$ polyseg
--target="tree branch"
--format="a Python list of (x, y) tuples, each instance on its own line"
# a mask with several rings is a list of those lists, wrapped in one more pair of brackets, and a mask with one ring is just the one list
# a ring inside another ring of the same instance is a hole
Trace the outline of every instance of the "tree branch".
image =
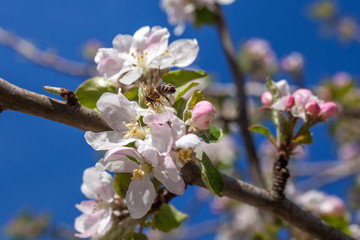
[(31, 61), (35, 63), (55, 70), (64, 73), (76, 76), (83, 76), (90, 77), (96, 75), (96, 71), (95, 66), (84, 63), (77, 62), (66, 59), (48, 51), (43, 51), (38, 48), (30, 42), (14, 34), (7, 31), (0, 27), (0, 44), (7, 46), (11, 48), (18, 53)]
[[(97, 132), (110, 130), (109, 126), (107, 125), (98, 113), (81, 106), (75, 109), (63, 102), (20, 88), (9, 83), (0, 78), (0, 108), (13, 110), (41, 117), (69, 125), (79, 129)], [(225, 174), (223, 175), (225, 186), (223, 195), (270, 212), (302, 230), (317, 238), (326, 240), (353, 239), (340, 231), (331, 227), (319, 219), (301, 209), (288, 199), (276, 200), (272, 198), (268, 191), (259, 188), (236, 179)], [(200, 168), (193, 162), (189, 162), (182, 170), (184, 179), (187, 184), (194, 184), (205, 188), (205, 185), (201, 179)]]
[(242, 72), (238, 64), (237, 59), (235, 55), (235, 51), (227, 28), (225, 20), (222, 14), (221, 9), (219, 5), (217, 5), (216, 10), (216, 14), (217, 26), (222, 46), (231, 69), (234, 81), (236, 86), (239, 103), (239, 113), (237, 121), (240, 127), (247, 154), (249, 160), (249, 164), (251, 176), (254, 184), (260, 187), (265, 188), (265, 182), (262, 175), (258, 157), (257, 156), (254, 143), (251, 135), (248, 129), (249, 123), (246, 102), (246, 95), (244, 87), (244, 77)]

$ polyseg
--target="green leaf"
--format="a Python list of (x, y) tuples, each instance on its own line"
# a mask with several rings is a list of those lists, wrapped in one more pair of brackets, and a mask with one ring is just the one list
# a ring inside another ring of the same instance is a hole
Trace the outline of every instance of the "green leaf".
[(131, 181), (132, 174), (130, 173), (116, 173), (115, 176), (114, 184), (116, 192), (118, 193), (121, 198), (125, 198), (127, 190), (128, 190), (129, 185)]
[(137, 101), (138, 99), (138, 92), (139, 88), (137, 87), (135, 87), (133, 88), (128, 91), (124, 93), (124, 96), (128, 99), (133, 101)]
[(172, 107), (175, 108), (177, 112), (177, 116), (181, 119), (183, 118), (183, 114), (186, 106), (187, 101), (185, 99), (181, 98), (179, 100), (174, 103)]
[(97, 110), (98, 111), (96, 104), (102, 94), (106, 92), (117, 93), (117, 89), (113, 82), (103, 77), (95, 77), (90, 79), (89, 79), (84, 82), (79, 86), (75, 92), (75, 94), (77, 97), (79, 102), (84, 106), (93, 110)]
[(147, 236), (142, 233), (137, 233), (133, 232), (128, 234), (122, 239), (125, 240), (148, 240)]
[(199, 83), (193, 82), (191, 83), (185, 88), (181, 91), (180, 92), (176, 92), (175, 95), (175, 102), (179, 100), (184, 94), (192, 88), (198, 85), (199, 85)]
[[(195, 90), (192, 95), (190, 99), (188, 100), (186, 104), (185, 111), (187, 111), (192, 110), (195, 105), (199, 102), (204, 100), (205, 98), (205, 97), (201, 90)], [(185, 121), (191, 117), (191, 113), (189, 112), (188, 112), (184, 114), (183, 119)]]
[(179, 227), (184, 220), (188, 217), (187, 215), (179, 211), (173, 206), (172, 205), (163, 203), (160, 208), (154, 215), (154, 217), (153, 222), (155, 227), (159, 230), (164, 232), (168, 232), (173, 229)]
[(254, 126), (250, 126), (248, 129), (251, 131), (259, 133), (265, 135), (266, 137), (270, 137), (271, 135), (270, 130), (264, 126), (262, 125), (252, 125)]
[(217, 128), (213, 126), (210, 125), (209, 128), (210, 129), (206, 131), (202, 131), (196, 132), (196, 135), (203, 139), (206, 143), (211, 143), (209, 142), (215, 143), (219, 142), (223, 137), (223, 132), (221, 128)]
[(224, 182), (223, 178), (220, 173), (212, 164), (205, 152), (203, 152), (202, 155), (201, 164), (202, 168), (201, 175), (203, 181), (209, 190), (210, 190), (215, 194), (220, 197), (222, 196), (222, 192), (224, 187)]
[(195, 26), (199, 27), (203, 25), (208, 24), (210, 25), (215, 23), (216, 17), (215, 13), (209, 10), (208, 8), (204, 7), (200, 9), (198, 9), (197, 7), (196, 12)]
[(273, 98), (273, 102), (275, 102), (281, 98), (281, 94), (274, 81), (269, 78), (271, 77), (267, 77), (266, 82), (266, 86), (270, 93), (272, 94)]
[(347, 219), (343, 217), (335, 216), (323, 216), (325, 217), (321, 217), (321, 219), (328, 223), (331, 226), (343, 232), (348, 235), (352, 235), (351, 234), (349, 227), (349, 223)]
[(184, 70), (175, 70), (177, 71), (172, 71), (165, 74), (162, 77), (163, 82), (164, 82), (172, 84), (175, 88), (177, 88), (193, 80), (206, 77), (208, 74), (204, 71), (200, 70), (196, 71)]
[(311, 133), (308, 129), (308, 131), (301, 135), (292, 141), (296, 144), (312, 144), (313, 142), (312, 135), (312, 131)]

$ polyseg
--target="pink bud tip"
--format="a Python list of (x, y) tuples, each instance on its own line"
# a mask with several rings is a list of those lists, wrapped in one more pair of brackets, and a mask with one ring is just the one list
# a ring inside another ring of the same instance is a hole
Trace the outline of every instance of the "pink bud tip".
[(209, 128), (209, 124), (213, 121), (215, 117), (216, 111), (214, 107), (210, 102), (206, 101), (201, 101), (196, 104), (192, 110), (192, 120), (196, 128), (202, 129), (205, 130)]
[(286, 109), (288, 109), (292, 108), (295, 104), (295, 98), (292, 96), (290, 96), (286, 104)]
[(327, 119), (333, 116), (334, 115), (338, 112), (338, 107), (336, 103), (332, 102), (325, 102), (327, 103), (323, 103), (320, 107), (321, 111), (320, 112), (320, 116), (325, 119)]
[(319, 114), (321, 110), (319, 105), (316, 100), (314, 100), (312, 101), (307, 104), (306, 104), (305, 108), (306, 112), (307, 113), (311, 116), (313, 117), (317, 117)]
[(263, 93), (261, 97), (261, 103), (265, 106), (270, 106), (272, 103), (273, 98), (271, 93), (268, 91), (267, 91)]

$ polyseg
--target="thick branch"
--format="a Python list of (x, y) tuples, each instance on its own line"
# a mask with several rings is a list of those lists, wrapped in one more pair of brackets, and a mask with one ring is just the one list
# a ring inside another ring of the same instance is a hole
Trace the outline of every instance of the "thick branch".
[(234, 48), (227, 28), (226, 23), (219, 6), (217, 6), (216, 16), (217, 18), (217, 26), (222, 46), (226, 56), (231, 69), (234, 81), (236, 86), (239, 103), (239, 115), (237, 121), (240, 127), (246, 150), (249, 161), (250, 171), (252, 179), (255, 185), (265, 188), (265, 182), (262, 175), (258, 157), (257, 156), (254, 143), (251, 135), (248, 129), (249, 125), (246, 102), (246, 96), (244, 86), (244, 77), (242, 72), (240, 68), (236, 57)]
[(3, 110), (12, 110), (36, 116), (62, 123), (85, 131), (90, 130), (96, 132), (107, 130), (111, 130), (110, 128), (102, 118), (100, 114), (80, 105), (77, 107), (72, 107), (64, 102), (26, 90), (16, 86), (0, 78), (0, 108)]
[[(97, 132), (109, 130), (110, 129), (98, 113), (81, 106), (75, 109), (63, 102), (29, 91), (20, 88), (0, 79), (0, 105), (4, 110), (9, 109), (41, 117), (66, 124), (84, 130), (89, 130)], [(353, 239), (338, 230), (331, 227), (309, 213), (302, 210), (288, 199), (278, 200), (273, 199), (268, 191), (259, 188), (223, 174), (225, 186), (223, 195), (270, 212), (283, 219), (293, 225), (317, 238), (326, 240)], [(194, 162), (190, 162), (182, 170), (183, 176), (187, 184), (194, 184), (205, 188), (205, 186), (201, 179), (200, 170)]]

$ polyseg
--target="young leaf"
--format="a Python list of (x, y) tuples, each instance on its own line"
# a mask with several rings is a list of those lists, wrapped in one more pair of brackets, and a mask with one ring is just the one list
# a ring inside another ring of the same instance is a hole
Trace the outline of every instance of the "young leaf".
[(203, 152), (202, 155), (201, 164), (202, 168), (201, 175), (202, 179), (209, 190), (210, 190), (215, 194), (220, 197), (222, 196), (222, 192), (224, 187), (224, 182), (223, 178), (220, 173), (212, 164), (205, 152)]
[(160, 208), (154, 215), (154, 217), (153, 222), (155, 227), (159, 230), (164, 232), (168, 232), (173, 229), (179, 227), (184, 220), (188, 217), (187, 215), (179, 211), (174, 207), (172, 205), (163, 203)]
[(347, 219), (343, 217), (335, 216), (325, 216), (321, 217), (321, 219), (328, 223), (331, 226), (345, 233), (346, 234), (351, 235), (351, 233), (349, 227), (349, 223)]
[(162, 78), (163, 82), (169, 83), (173, 85), (176, 89), (177, 88), (193, 80), (206, 77), (208, 74), (204, 71), (200, 70), (196, 71), (184, 70), (177, 70), (175, 71), (169, 72), (163, 75)]
[[(188, 100), (186, 104), (185, 111), (192, 110), (195, 105), (199, 102), (204, 100), (205, 98), (205, 97), (201, 90), (197, 90), (195, 91), (194, 91), (190, 99)], [(185, 121), (190, 118), (191, 114), (188, 112), (186, 113), (184, 113), (183, 120)]]
[(137, 101), (138, 99), (138, 92), (139, 88), (137, 87), (135, 87), (133, 88), (128, 91), (124, 93), (124, 96), (128, 99), (133, 101)]
[(308, 129), (308, 131), (301, 135), (292, 141), (296, 144), (312, 144), (313, 142), (312, 135), (312, 131), (311, 133)]
[(259, 133), (265, 135), (266, 137), (270, 137), (271, 135), (270, 130), (264, 126), (260, 125), (252, 125), (254, 126), (250, 126), (248, 129), (251, 131)]
[(209, 10), (208, 8), (204, 7), (202, 8), (198, 8), (196, 9), (196, 13), (195, 26), (199, 27), (206, 24), (214, 24), (216, 19), (216, 17), (215, 13)]
[(273, 98), (273, 102), (275, 102), (279, 99), (281, 98), (281, 94), (274, 81), (269, 78), (271, 77), (267, 77), (266, 82), (266, 86), (270, 93), (272, 94)]
[(187, 102), (185, 99), (181, 98), (175, 102), (172, 107), (177, 110), (177, 116), (181, 119), (183, 118), (183, 114), (186, 106), (186, 102)]
[(79, 86), (75, 92), (76, 97), (77, 96), (79, 103), (86, 107), (91, 109), (93, 110), (97, 110), (97, 108), (96, 104), (101, 95), (106, 92), (117, 93), (117, 89), (113, 82), (102, 77), (96, 77), (89, 79), (84, 82)]
[(116, 173), (114, 183), (116, 192), (118, 193), (121, 198), (125, 198), (128, 187), (131, 181), (132, 174), (130, 173)]
[(188, 91), (192, 88), (200, 84), (198, 83), (195, 82), (191, 83), (185, 88), (181, 91), (180, 92), (176, 92), (175, 95), (175, 102), (176, 102)]
[(215, 143), (219, 142), (223, 137), (223, 132), (221, 128), (217, 128), (213, 126), (210, 125), (209, 128), (210, 129), (206, 131), (202, 131), (196, 132), (196, 136), (197, 135), (201, 138), (207, 143), (211, 143), (209, 142)]

